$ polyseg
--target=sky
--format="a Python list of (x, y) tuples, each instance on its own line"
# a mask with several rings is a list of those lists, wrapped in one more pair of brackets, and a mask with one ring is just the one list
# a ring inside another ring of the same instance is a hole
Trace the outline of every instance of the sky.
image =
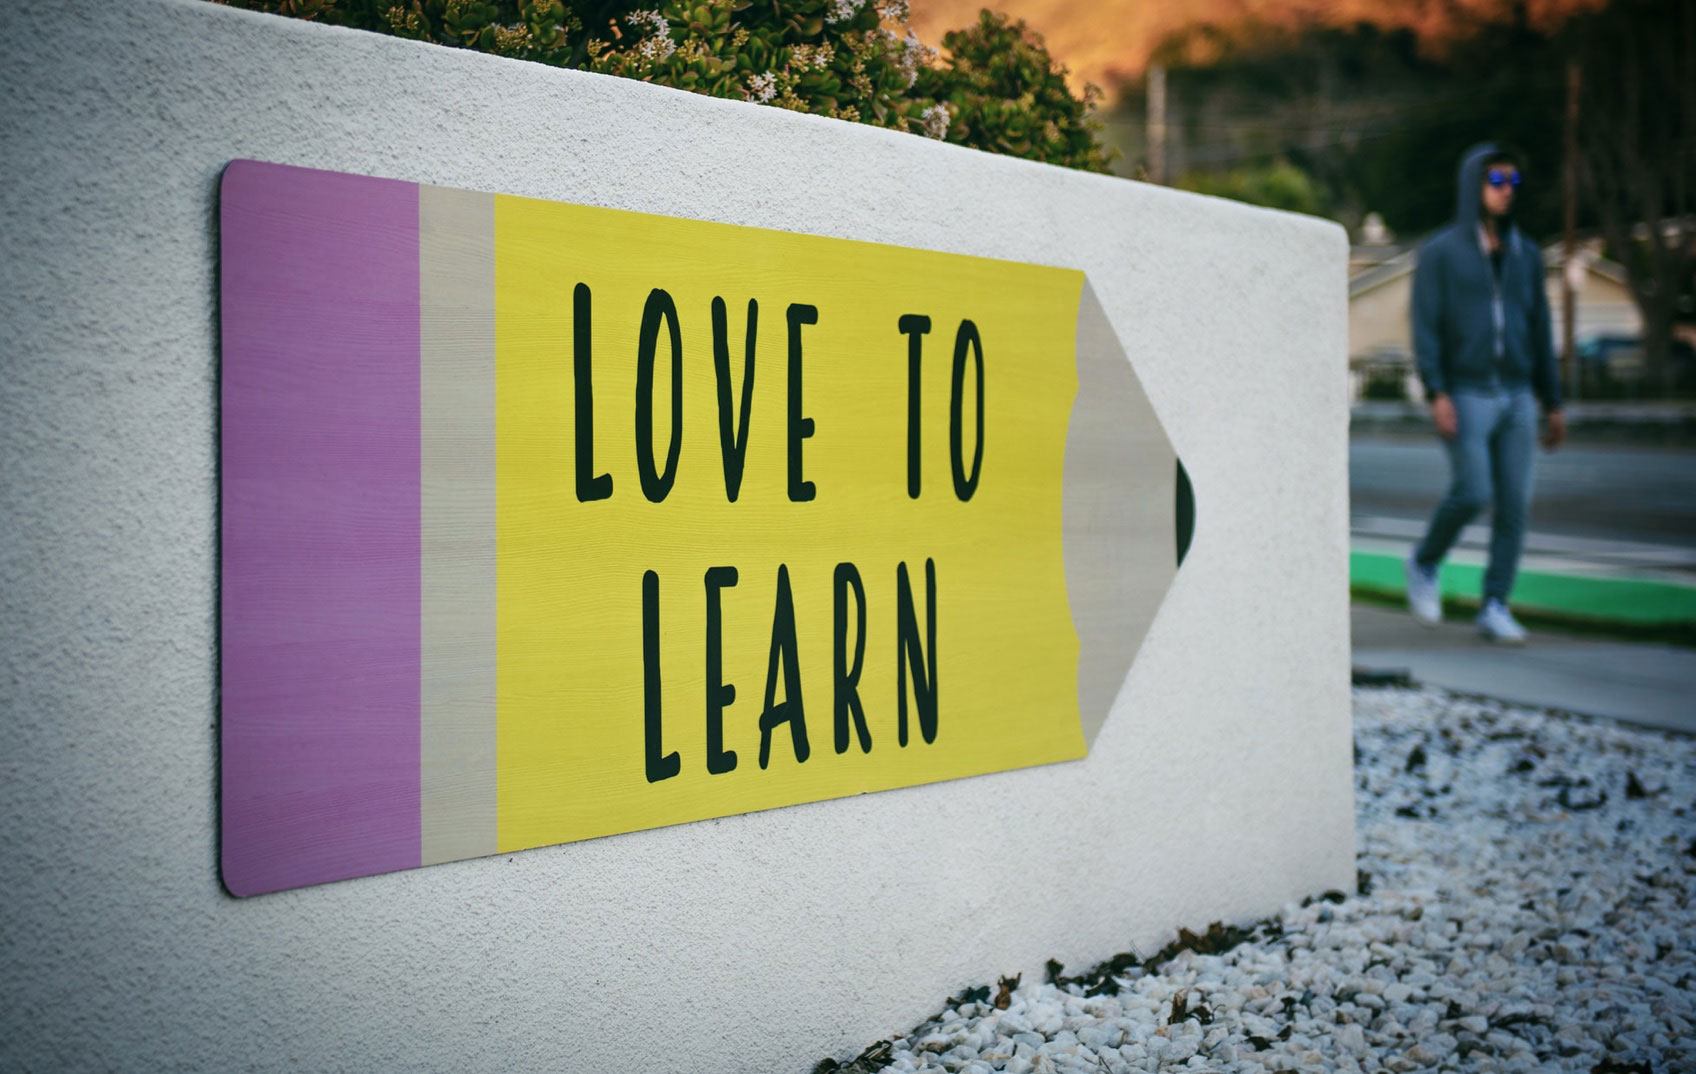
[[(984, 6), (1021, 18), (1045, 38), (1052, 55), (1069, 68), (1074, 86), (1090, 80), (1110, 92), (1119, 79), (1141, 76), (1149, 54), (1165, 35), (1189, 25), (1208, 22), (1226, 26), (1256, 21), (1278, 26), (1295, 26), (1308, 21), (1337, 25), (1369, 20), (1389, 28), (1413, 28), (1434, 46), (1464, 30), (1468, 20), (1508, 18), (1515, 0), (911, 0), (911, 26), (925, 42), (939, 46), (944, 32), (972, 24)], [(1597, 6), (1599, 0), (1521, 0), (1532, 25), (1546, 28), (1572, 11)]]

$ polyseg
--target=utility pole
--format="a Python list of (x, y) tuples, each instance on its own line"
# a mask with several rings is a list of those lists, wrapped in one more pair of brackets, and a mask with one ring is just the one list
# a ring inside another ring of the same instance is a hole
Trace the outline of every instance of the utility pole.
[(1567, 399), (1575, 399), (1579, 396), (1580, 376), (1575, 339), (1576, 294), (1574, 273), (1580, 270), (1577, 265), (1576, 236), (1578, 150), (1578, 122), (1581, 73), (1578, 59), (1574, 57), (1568, 60), (1566, 71), (1567, 94), (1565, 114), (1564, 207), (1564, 241), (1561, 277), (1563, 321), (1562, 362), (1565, 372)]
[(1149, 169), (1149, 179), (1155, 183), (1163, 184), (1167, 183), (1166, 164), (1167, 134), (1166, 119), (1166, 70), (1162, 64), (1150, 64), (1147, 74), (1147, 134)]

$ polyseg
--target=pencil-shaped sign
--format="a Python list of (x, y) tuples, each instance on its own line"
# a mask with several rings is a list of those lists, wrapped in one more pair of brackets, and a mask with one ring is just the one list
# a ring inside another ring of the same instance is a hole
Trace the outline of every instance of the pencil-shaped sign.
[(1168, 442), (1082, 272), (236, 160), (222, 178), (222, 854), (224, 883), (240, 895), (1080, 757), (1100, 727), (1188, 542), (1187, 488)]

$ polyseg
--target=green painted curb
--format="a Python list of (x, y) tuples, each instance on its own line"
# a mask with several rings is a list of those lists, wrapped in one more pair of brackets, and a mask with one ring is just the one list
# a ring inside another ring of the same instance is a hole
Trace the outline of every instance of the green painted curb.
[[(1604, 578), (1521, 570), (1511, 596), (1514, 607), (1595, 621), (1647, 626), (1667, 626), (1696, 623), (1696, 587), (1667, 582), (1624, 578)], [(1405, 594), (1404, 562), (1398, 555), (1374, 552), (1350, 551), (1350, 586), (1401, 596)], [(1447, 563), (1439, 571), (1442, 596), (1476, 602), (1482, 586), (1483, 566)]]

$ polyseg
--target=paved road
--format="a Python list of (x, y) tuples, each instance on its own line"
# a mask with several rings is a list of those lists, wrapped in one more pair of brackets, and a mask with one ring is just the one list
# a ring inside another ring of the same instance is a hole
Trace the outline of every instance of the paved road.
[[(1696, 551), (1696, 450), (1569, 445), (1554, 453), (1539, 453), (1536, 492), (1532, 512), (1533, 531), (1560, 536), (1650, 543)], [(1448, 482), (1448, 460), (1433, 436), (1356, 435), (1350, 442), (1351, 512), (1357, 523), (1371, 519), (1423, 520), (1440, 497)]]
[(1352, 608), (1353, 664), (1361, 670), (1409, 672), (1417, 681), (1532, 705), (1557, 708), (1696, 735), (1696, 704), (1691, 701), (1691, 684), (1696, 681), (1696, 650), (1664, 645), (1614, 641), (1538, 628), (1523, 648), (1504, 648), (1481, 641), (1466, 618), (1455, 618), (1435, 628), (1422, 628), (1404, 611), (1355, 602)]

